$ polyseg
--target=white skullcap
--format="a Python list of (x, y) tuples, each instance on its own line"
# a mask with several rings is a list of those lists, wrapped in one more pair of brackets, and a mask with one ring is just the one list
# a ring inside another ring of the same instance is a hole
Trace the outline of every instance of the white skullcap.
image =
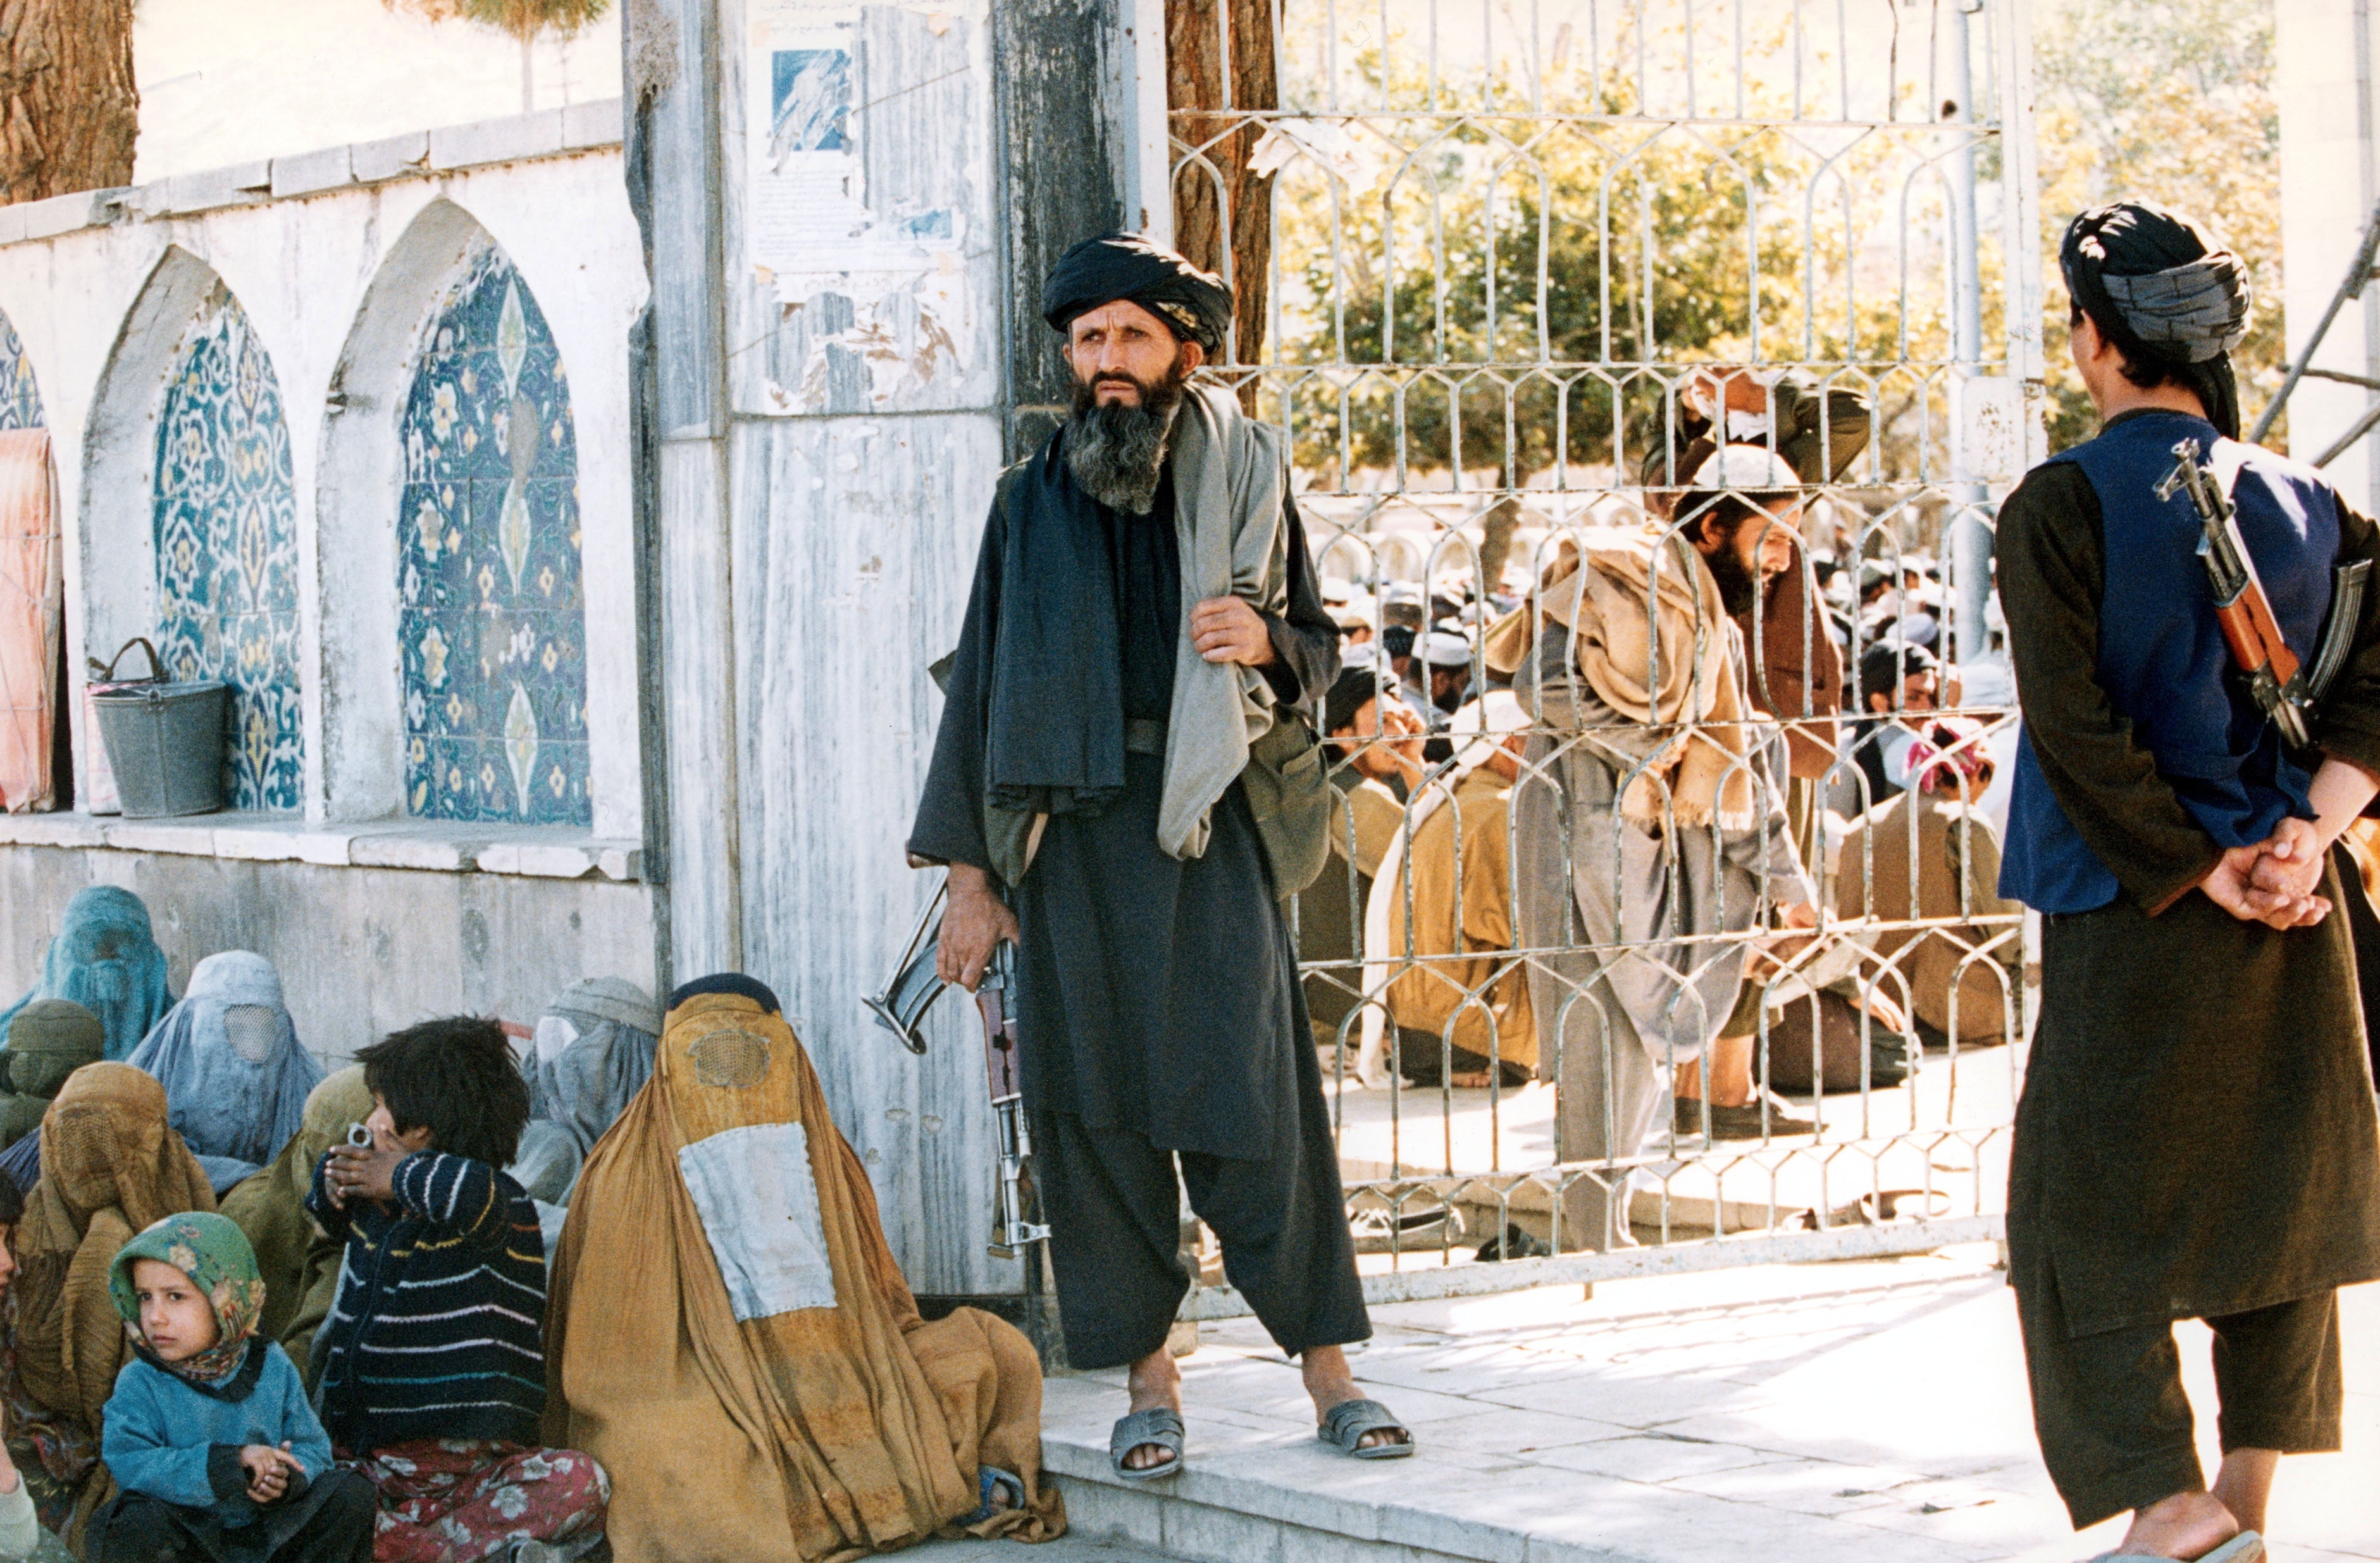
[(1697, 490), (1743, 493), (1799, 489), (1803, 482), (1792, 468), (1773, 451), (1763, 446), (1747, 445), (1726, 445), (1718, 449), (1694, 471), (1690, 486)]
[(1468, 665), (1472, 655), (1470, 644), (1463, 636), (1441, 630), (1433, 630), (1417, 642), (1415, 651), (1427, 665), (1436, 667), (1449, 667)]
[(1458, 764), (1467, 771), (1484, 763), (1509, 734), (1527, 730), (1529, 718), (1519, 698), (1509, 690), (1492, 690), (1480, 698), (1465, 702), (1451, 718), (1449, 733), (1461, 743), (1455, 757)]

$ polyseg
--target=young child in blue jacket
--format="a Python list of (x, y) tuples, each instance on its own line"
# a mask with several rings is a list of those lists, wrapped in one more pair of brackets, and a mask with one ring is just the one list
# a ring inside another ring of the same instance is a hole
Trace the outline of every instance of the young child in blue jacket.
[(376, 1494), (362, 1477), (334, 1465), (331, 1443), (309, 1403), (300, 1376), (278, 1343), (254, 1338), (265, 1290), (250, 1244), (234, 1222), (212, 1213), (185, 1213), (160, 1221), (134, 1238), (115, 1258), (110, 1276), (111, 1295), (133, 1338), (135, 1359), (124, 1365), (104, 1411), (101, 1455), (122, 1490), (92, 1517), (85, 1542), (88, 1563), (153, 1563), (193, 1557), (217, 1563), (370, 1563), (377, 1517)]

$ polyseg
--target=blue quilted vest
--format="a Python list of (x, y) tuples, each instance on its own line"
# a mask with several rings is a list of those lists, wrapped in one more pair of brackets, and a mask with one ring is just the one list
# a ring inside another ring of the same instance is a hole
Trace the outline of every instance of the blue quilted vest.
[[(2312, 819), (2309, 773), (2283, 751), (2277, 729), (2234, 677), (2197, 545), (2203, 530), (2186, 495), (2160, 502), (2153, 489), (2173, 464), (2172, 446), (2189, 437), (2212, 453), (2218, 436), (2204, 419), (2155, 410), (2123, 417), (2093, 440), (2051, 458), (2082, 468), (2103, 513), (2106, 565), (2095, 679), (2191, 815), (2225, 849), (2262, 841), (2285, 814)], [(2329, 605), (2340, 536), (2335, 495), (2314, 471), (2257, 448), (2250, 450), (2233, 491), (2238, 527), (2285, 638), (2302, 661), (2312, 662)], [(2093, 910), (2117, 899), (2120, 885), (2078, 834), (2049, 788), (2027, 732), (2021, 732), (1998, 893), (2050, 914)]]

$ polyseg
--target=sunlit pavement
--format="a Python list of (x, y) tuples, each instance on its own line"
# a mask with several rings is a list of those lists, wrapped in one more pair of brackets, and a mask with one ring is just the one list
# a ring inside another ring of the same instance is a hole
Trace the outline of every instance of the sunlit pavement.
[[(1107, 1427), (1123, 1408), (1120, 1374), (1062, 1376), (1050, 1383), (1045, 1441), (1082, 1539), (1105, 1538), (1124, 1550), (1082, 1556), (1126, 1563), (1163, 1555), (1235, 1563), (1301, 1563), (1311, 1557), (1475, 1558), (1518, 1563), (1730, 1558), (2067, 1563), (2113, 1546), (2119, 1525), (2074, 1536), (2036, 1461), (2012, 1298), (1981, 1247), (1894, 1261), (1781, 1267), (1606, 1283), (1586, 1301), (1575, 1287), (1378, 1311), (1377, 1339), (1353, 1358), (1360, 1380), (1415, 1428), (1423, 1447), (1414, 1459), (1358, 1464), (1318, 1447), (1295, 1371), (1249, 1322), (1208, 1326), (1201, 1350), (1185, 1363), (1190, 1469), (1157, 1488), (1121, 1489), (1106, 1473)], [(2275, 1501), (2275, 1563), (2380, 1557), (2380, 1288), (2362, 1288), (2343, 1300), (2349, 1398), (2344, 1452), (2284, 1460)], [(2182, 1325), (2183, 1353), (2210, 1470), (2215, 1455), (2206, 1331)]]

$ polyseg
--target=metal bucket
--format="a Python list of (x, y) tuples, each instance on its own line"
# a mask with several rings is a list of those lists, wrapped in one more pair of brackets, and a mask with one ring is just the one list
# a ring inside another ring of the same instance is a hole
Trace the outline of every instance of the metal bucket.
[(149, 818), (213, 812), (225, 808), (224, 775), (230, 688), (222, 680), (167, 681), (161, 678), (93, 688), (91, 697), (126, 818)]

